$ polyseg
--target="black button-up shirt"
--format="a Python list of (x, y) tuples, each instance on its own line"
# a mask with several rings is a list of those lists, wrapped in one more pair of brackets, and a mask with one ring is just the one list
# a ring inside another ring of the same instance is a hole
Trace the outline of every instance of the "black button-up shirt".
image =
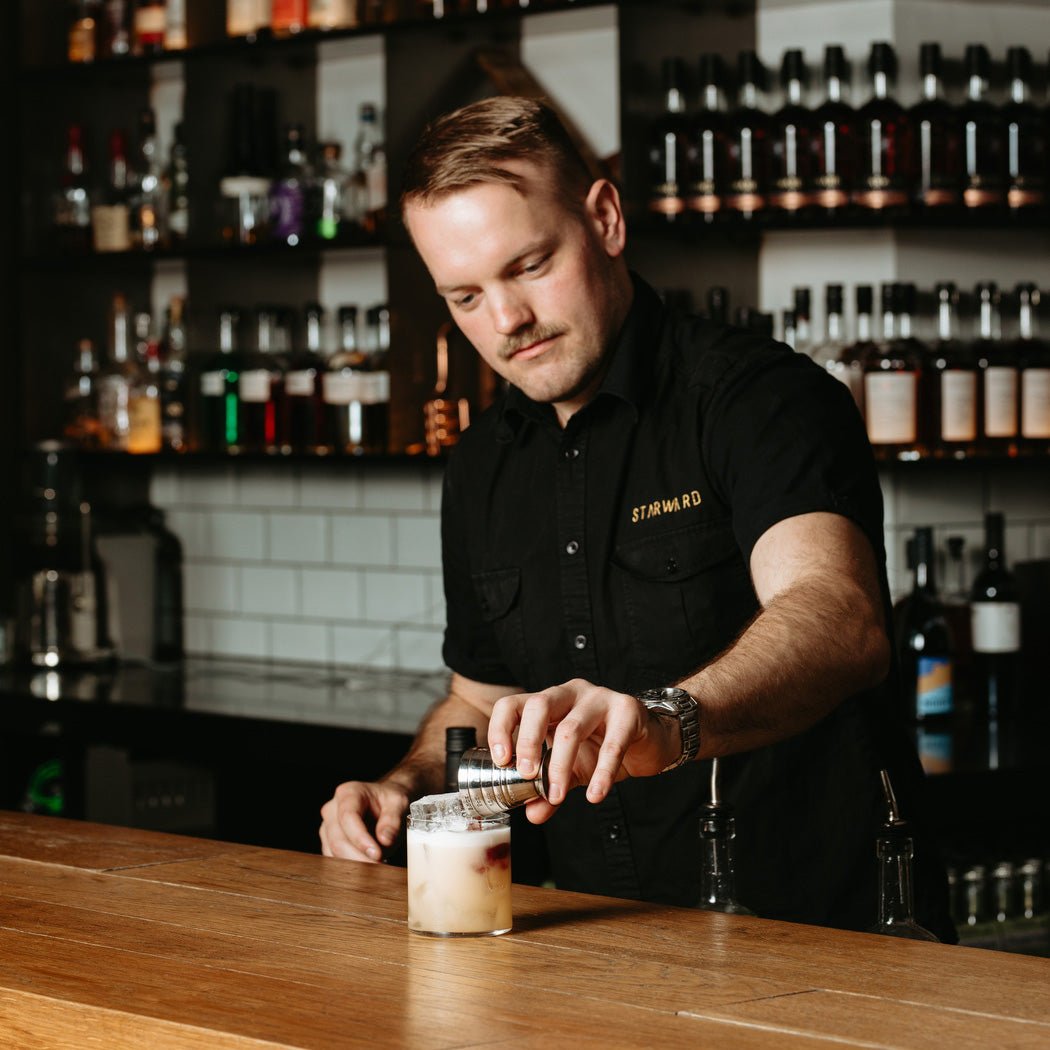
[[(652, 289), (635, 278), (635, 299), (597, 396), (560, 428), (552, 406), (535, 403), (514, 387), (471, 425), (450, 460), (445, 479), (442, 525), (447, 624), (443, 654), (449, 668), (473, 680), (534, 691), (578, 677), (627, 693), (669, 684), (686, 677), (730, 645), (759, 609), (747, 566), (754, 543), (770, 526), (790, 516), (822, 510), (847, 515), (863, 529), (878, 556), (885, 588), (881, 492), (862, 423), (846, 389), (802, 355), (744, 331), (666, 312)], [(725, 797), (736, 806), (737, 896), (760, 915), (863, 929), (874, 921), (876, 894), (874, 842), (882, 812), (878, 769), (889, 767), (903, 807), (911, 804), (920, 769), (887, 688), (850, 698), (817, 725), (795, 738), (720, 762)], [(698, 806), (708, 798), (710, 764), (700, 761), (663, 775), (624, 781), (598, 806), (589, 803), (575, 790), (545, 827), (554, 876), (561, 888), (689, 905), (699, 898)], [(919, 842), (916, 897), (923, 919), (948, 935), (937, 891), (936, 869)]]

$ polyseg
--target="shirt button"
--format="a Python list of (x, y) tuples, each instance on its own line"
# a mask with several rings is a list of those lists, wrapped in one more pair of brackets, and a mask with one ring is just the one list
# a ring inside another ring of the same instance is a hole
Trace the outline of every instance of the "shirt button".
[(574, 447), (563, 450), (563, 457), (567, 460), (572, 460), (578, 457), (580, 453), (580, 449)]
[(617, 824), (612, 824), (607, 831), (607, 837), (610, 842), (614, 842), (618, 840), (621, 834), (621, 827)]
[(574, 639), (574, 645), (577, 650), (581, 650), (585, 649), (588, 643), (588, 640), (586, 636), (581, 634), (576, 636)]
[(567, 554), (572, 555), (577, 554), (580, 544), (574, 540), (567, 543), (565, 549)]

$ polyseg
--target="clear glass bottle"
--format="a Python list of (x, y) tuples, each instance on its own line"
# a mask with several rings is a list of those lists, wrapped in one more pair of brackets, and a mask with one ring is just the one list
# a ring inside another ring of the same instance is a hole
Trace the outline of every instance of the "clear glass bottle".
[(226, 308), (219, 312), (217, 353), (208, 360), (201, 371), (199, 389), (199, 443), (202, 450), (212, 452), (226, 452), (240, 448), (240, 415), (238, 391), (241, 366), (241, 358), (237, 347), (240, 319), (236, 309)]
[(849, 209), (855, 176), (854, 133), (855, 113), (846, 100), (851, 72), (841, 45), (829, 45), (825, 48), (824, 65), (825, 99), (813, 114), (813, 132), (811, 143), (813, 154), (810, 194), (815, 205), (829, 217), (841, 215)]
[(187, 0), (167, 0), (166, 20), (163, 46), (165, 50), (170, 51), (184, 50), (188, 45), (186, 6)]
[(130, 428), (130, 404), (132, 391), (139, 378), (131, 347), (131, 311), (126, 297), (118, 292), (113, 298), (110, 311), (108, 357), (101, 369), (97, 381), (99, 422), (102, 447), (115, 451), (127, 451)]
[(154, 114), (151, 108), (140, 110), (137, 155), (133, 170), (131, 197), (131, 231), (132, 247), (153, 251), (160, 246), (165, 221), (161, 166), (157, 140)]
[(971, 44), (966, 47), (965, 65), (968, 82), (967, 99), (959, 110), (963, 133), (963, 204), (967, 209), (1000, 208), (1006, 203), (1006, 169), (1005, 130), (1001, 112), (987, 100), (991, 63), (987, 47), (979, 44)]
[(700, 105), (698, 111), (688, 122), (687, 147), (686, 206), (691, 214), (699, 216), (705, 224), (714, 221), (722, 209), (722, 195), (725, 184), (726, 132), (725, 67), (721, 56), (716, 53), (706, 53), (700, 56)]
[(683, 89), (684, 75), (683, 62), (678, 58), (665, 58), (662, 64), (664, 110), (649, 129), (648, 162), (648, 207), (650, 212), (671, 223), (684, 214), (687, 188), (687, 165), (688, 137)]
[(1013, 351), (1019, 373), (1020, 453), (1031, 456), (1044, 456), (1050, 453), (1050, 342), (1040, 336), (1038, 322), (1041, 294), (1035, 283), (1023, 282), (1016, 287), (1018, 307), (1018, 335), (1013, 344)]
[(738, 218), (750, 220), (767, 208), (769, 121), (763, 106), (763, 94), (767, 81), (767, 72), (755, 51), (742, 51), (738, 58), (737, 78), (738, 86), (737, 104), (728, 117), (726, 174), (727, 186), (723, 201), (724, 208)]
[(132, 384), (129, 399), (129, 427), (126, 450), (130, 453), (141, 454), (153, 454), (161, 451), (163, 446), (162, 429), (160, 359), (159, 346), (153, 334), (150, 313), (141, 312), (134, 315), (135, 357), (138, 366), (137, 375)]
[(388, 367), (391, 333), (389, 308), (384, 304), (377, 304), (366, 311), (365, 366), (365, 375), (362, 393), (364, 439), (363, 451), (379, 455), (388, 451), (390, 401), (390, 375)]
[(171, 298), (167, 313), (161, 348), (161, 393), (162, 433), (164, 449), (180, 452), (187, 450), (189, 442), (187, 400), (187, 341), (184, 312), (185, 302), (181, 296)]
[(794, 350), (809, 355), (813, 346), (812, 307), (811, 291), (809, 287), (800, 286), (793, 289), (793, 310), (795, 317), (795, 343)]
[(343, 229), (348, 174), (341, 164), (342, 148), (339, 142), (329, 141), (320, 144), (321, 158), (315, 172), (312, 191), (311, 221), (314, 235), (321, 241), (330, 241), (338, 239)]
[(878, 915), (876, 923), (868, 932), (899, 938), (931, 942), (939, 940), (934, 934), (917, 923), (914, 917), (913, 882), (912, 872), (914, 845), (907, 822), (900, 818), (886, 772), (882, 771), (883, 782), (889, 797), (889, 811), (877, 838), (876, 851), (879, 866)]
[(185, 243), (189, 234), (189, 171), (183, 123), (179, 122), (174, 127), (173, 138), (168, 165), (163, 178), (163, 187), (167, 202), (165, 227), (166, 233), (165, 240), (172, 245), (180, 245)]
[(1007, 569), (1004, 546), (1004, 519), (1002, 513), (990, 512), (985, 515), (985, 542), (983, 567), (976, 577), (970, 592), (971, 634), (975, 665), (978, 710), (991, 721), (999, 718), (1010, 719), (1016, 712), (1016, 694), (1021, 648), (1021, 609), (1015, 576)]
[(874, 295), (872, 285), (856, 285), (854, 293), (855, 299), (856, 339), (843, 350), (840, 359), (840, 369), (836, 369), (837, 377), (846, 382), (849, 387), (862, 419), (866, 419), (865, 390), (865, 369), (868, 356), (877, 350), (874, 340)]
[(754, 915), (752, 911), (736, 899), (733, 841), (735, 837), (735, 819), (732, 805), (721, 799), (718, 787), (718, 759), (712, 761), (711, 786), (711, 800), (701, 805), (700, 819), (701, 863), (700, 896), (697, 909), (731, 914)]
[(976, 286), (975, 293), (979, 306), (977, 338), (973, 346), (981, 378), (982, 430), (980, 438), (980, 450), (987, 455), (1016, 456), (1018, 452), (1019, 422), (1018, 404), (1019, 376), (1016, 359), (1011, 347), (1003, 342), (1001, 336), (1000, 297), (997, 285), (993, 282), (981, 282)]
[(858, 170), (853, 200), (861, 209), (899, 215), (906, 211), (912, 186), (910, 126), (905, 112), (893, 95), (897, 70), (897, 57), (891, 45), (884, 42), (872, 43), (868, 66), (872, 82), (872, 96), (856, 114), (857, 130)]
[(291, 451), (303, 453), (316, 453), (325, 451), (325, 417), (322, 380), (326, 367), (323, 343), (324, 311), (318, 302), (305, 305), (303, 316), (304, 346), (289, 356), (284, 382), (288, 419), (288, 441)]
[(771, 117), (769, 139), (769, 164), (770, 168), (768, 201), (770, 208), (790, 217), (808, 212), (813, 202), (810, 196), (813, 128), (811, 112), (804, 106), (804, 94), (808, 79), (802, 49), (789, 49), (784, 52), (780, 73), (780, 80), (784, 93), (784, 105)]
[(383, 134), (379, 124), (377, 107), (372, 103), (364, 103), (360, 106), (358, 127), (353, 146), (353, 170), (351, 183), (353, 190), (352, 213), (365, 232), (372, 235), (379, 234), (385, 223), (387, 200), (387, 175), (386, 152)]
[(936, 285), (938, 308), (938, 335), (930, 353), (929, 392), (930, 419), (936, 428), (934, 447), (938, 456), (964, 460), (976, 454), (980, 422), (979, 378), (976, 358), (970, 345), (959, 339), (956, 308), (958, 301), (956, 286), (949, 281)]
[(846, 345), (846, 337), (843, 313), (844, 309), (843, 288), (842, 284), (828, 284), (825, 288), (825, 334), (823, 339), (813, 346), (811, 356), (814, 361), (836, 378), (848, 386), (849, 382), (848, 368), (841, 358)]
[(338, 348), (330, 357), (321, 383), (325, 414), (326, 447), (331, 452), (356, 454), (362, 452), (364, 439), (362, 393), (365, 356), (359, 345), (357, 330), (358, 307), (344, 304), (338, 311)]
[(920, 69), (923, 98), (907, 113), (915, 136), (917, 179), (915, 200), (919, 207), (933, 211), (956, 208), (961, 204), (961, 127), (957, 111), (945, 100), (942, 70), (943, 65), (940, 45), (936, 43), (923, 43), (920, 48)]
[(65, 389), (63, 411), (63, 436), (82, 448), (95, 449), (101, 446), (101, 429), (98, 414), (97, 392), (96, 388), (99, 370), (94, 344), (90, 339), (80, 339), (77, 343), (72, 376)]

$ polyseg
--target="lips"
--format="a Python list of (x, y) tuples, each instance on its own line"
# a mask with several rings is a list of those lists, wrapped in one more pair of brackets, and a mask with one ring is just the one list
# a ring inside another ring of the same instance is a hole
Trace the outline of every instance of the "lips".
[(546, 352), (550, 347), (558, 336), (551, 336), (524, 347), (514, 352), (511, 356), (513, 360), (518, 360), (527, 361), (535, 358)]

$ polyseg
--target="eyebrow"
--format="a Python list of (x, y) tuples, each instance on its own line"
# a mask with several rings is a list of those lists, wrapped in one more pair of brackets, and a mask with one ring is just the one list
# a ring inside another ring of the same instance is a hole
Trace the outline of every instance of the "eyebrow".
[[(520, 265), (523, 261), (533, 255), (547, 251), (552, 250), (556, 240), (555, 236), (547, 236), (533, 243), (504, 264), (501, 272), (505, 273)], [(450, 286), (435, 284), (437, 295), (445, 296), (476, 286), (467, 284)]]

